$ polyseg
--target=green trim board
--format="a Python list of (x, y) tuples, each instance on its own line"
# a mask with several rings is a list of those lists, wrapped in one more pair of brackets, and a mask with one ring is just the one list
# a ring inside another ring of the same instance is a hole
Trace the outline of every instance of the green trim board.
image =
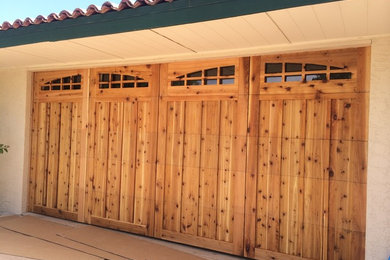
[(341, 0), (230, 0), (177, 0), (170, 3), (165, 2), (152, 6), (143, 6), (133, 9), (126, 9), (118, 12), (114, 11), (102, 14), (81, 17), (74, 19), (69, 19), (25, 27), (0, 31), (0, 48), (43, 42), (48, 42), (103, 35), (164, 27), (219, 19), (264, 12), (295, 7), (309, 5), (338, 1)]

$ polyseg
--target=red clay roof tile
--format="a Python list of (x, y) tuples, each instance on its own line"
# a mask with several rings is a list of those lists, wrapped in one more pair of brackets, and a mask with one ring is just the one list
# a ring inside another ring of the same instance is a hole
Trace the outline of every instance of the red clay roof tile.
[(94, 5), (89, 5), (85, 11), (79, 8), (74, 9), (72, 13), (65, 10), (62, 11), (58, 14), (52, 13), (45, 17), (41, 15), (38, 16), (33, 20), (28, 17), (23, 21), (19, 19), (15, 20), (12, 24), (7, 21), (3, 22), (0, 26), (0, 31), (3, 30), (16, 29), (22, 27), (27, 27), (33, 25), (37, 25), (43, 23), (50, 23), (54, 21), (61, 21), (67, 19), (75, 19), (82, 16), (89, 16), (108, 12), (113, 11), (121, 11), (125, 9), (136, 8), (146, 5), (153, 6), (160, 3), (165, 2), (172, 2), (176, 0), (137, 0), (133, 3), (129, 0), (122, 0), (117, 6), (108, 1), (103, 3), (100, 9)]

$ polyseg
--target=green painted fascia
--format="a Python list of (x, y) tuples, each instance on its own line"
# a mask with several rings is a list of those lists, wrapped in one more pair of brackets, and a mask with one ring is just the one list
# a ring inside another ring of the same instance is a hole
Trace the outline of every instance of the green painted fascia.
[(295, 7), (307, 5), (311, 5), (336, 1), (341, 0), (176, 0), (171, 3), (165, 2), (152, 6), (145, 5), (134, 9), (126, 9), (119, 12), (113, 11), (103, 14), (98, 14), (87, 17), (82, 17), (58, 21), (3, 31), (0, 31), (0, 48), (43, 42), (64, 40), (117, 33), (148, 29), (192, 23), (225, 18)]

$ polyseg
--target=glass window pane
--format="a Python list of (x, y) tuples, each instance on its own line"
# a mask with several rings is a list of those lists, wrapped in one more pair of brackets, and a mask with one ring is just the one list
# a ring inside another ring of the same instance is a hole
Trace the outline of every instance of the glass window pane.
[(280, 82), (282, 81), (282, 77), (280, 76), (268, 76), (270, 77), (265, 77), (265, 82), (268, 83), (275, 83)]
[(143, 88), (148, 87), (148, 82), (137, 82), (137, 88)]
[(189, 78), (194, 77), (202, 77), (202, 71), (198, 71), (194, 72), (187, 74), (188, 79)]
[(76, 90), (81, 89), (81, 85), (73, 85), (73, 88), (71, 89), (78, 89)]
[(330, 70), (339, 70), (344, 69), (342, 67), (330, 66)]
[(123, 88), (134, 88), (135, 84), (134, 82), (129, 82), (131, 83), (123, 83)]
[(183, 80), (179, 80), (177, 81), (171, 81), (171, 86), (184, 86), (185, 85), (185, 81)]
[(202, 81), (200, 80), (187, 80), (187, 85), (191, 86), (192, 85), (202, 85)]
[(70, 90), (70, 85), (63, 85), (63, 90)]
[(102, 82), (109, 82), (109, 74), (99, 74), (99, 81)]
[(217, 79), (208, 79), (204, 80), (204, 85), (216, 85), (217, 83)]
[(121, 75), (119, 74), (112, 74), (111, 77), (111, 81), (120, 81), (121, 79)]
[(120, 83), (112, 83), (111, 86), (111, 88), (120, 88)]
[(51, 90), (60, 90), (60, 85), (53, 85), (51, 88)]
[(285, 66), (285, 72), (298, 72), (302, 71), (302, 64), (300, 63), (286, 63)]
[(41, 86), (41, 90), (44, 91), (49, 91), (50, 89), (50, 87), (48, 86)]
[(281, 73), (282, 71), (282, 63), (266, 63), (265, 68), (265, 73)]
[(235, 74), (235, 66), (228, 66), (224, 67), (220, 67), (220, 76), (234, 76)]
[(330, 78), (331, 80), (344, 79), (351, 79), (352, 77), (352, 73), (350, 72), (346, 72), (348, 73), (330, 73)]
[(326, 80), (326, 74), (324, 73), (320, 73), (322, 74), (309, 74), (305, 76), (305, 80), (308, 81), (324, 80)]
[(217, 76), (218, 69), (217, 68), (213, 68), (211, 69), (205, 70), (205, 77), (216, 76)]
[(328, 67), (324, 65), (312, 64), (306, 64), (305, 66), (305, 70), (308, 71), (326, 70), (327, 68)]
[(71, 82), (71, 78), (69, 77), (64, 77), (63, 79), (62, 77), (62, 82), (65, 83), (70, 83)]
[(302, 80), (302, 75), (288, 75), (290, 76), (285, 76), (285, 82), (298, 82)]
[(53, 84), (57, 84), (61, 83), (61, 79), (57, 79), (52, 81)]
[(135, 78), (135, 77), (128, 75), (123, 75), (123, 80), (134, 80)]
[(226, 79), (220, 79), (220, 84), (224, 85), (233, 84), (234, 84), (234, 78), (228, 78)]
[(109, 84), (99, 84), (99, 88), (101, 89), (105, 89), (109, 88)]
[(81, 75), (74, 75), (76, 76), (72, 76), (72, 82), (75, 83), (81, 83)]

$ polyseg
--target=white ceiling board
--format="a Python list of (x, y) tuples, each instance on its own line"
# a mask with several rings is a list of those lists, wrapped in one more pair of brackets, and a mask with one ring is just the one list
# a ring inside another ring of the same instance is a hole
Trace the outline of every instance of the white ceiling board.
[(289, 13), (285, 8), (284, 10), (280, 10), (268, 12), (268, 14), (286, 36), (290, 43), (291, 42), (301, 42), (305, 41), (304, 35)]
[(302, 7), (292, 8), (288, 10), (287, 10), (290, 14), (292, 18), (300, 29), (300, 30), (304, 36), (304, 39), (308, 41), (325, 39), (325, 34), (324, 36), (323, 30), (316, 16), (312, 6), (304, 6)]
[(343, 20), (340, 6), (338, 2), (332, 3), (317, 5), (313, 6), (313, 9), (318, 20), (324, 33), (326, 38), (328, 39), (344, 37), (345, 35), (345, 28)]
[(59, 62), (52, 59), (49, 59), (33, 55), (32, 55), (21, 53), (7, 49), (0, 49), (0, 68), (12, 67), (19, 66), (24, 65), (22, 66), (27, 66), (45, 64), (57, 62)]
[(365, 35), (367, 34), (367, 24), (368, 20), (367, 15), (367, 0), (350, 0), (344, 1), (339, 2), (341, 10), (343, 21), (345, 28), (346, 37), (351, 37)]
[(9, 48), (12, 50), (17, 50), (18, 52), (37, 55), (37, 56), (49, 59), (54, 59), (64, 63), (81, 61), (86, 60), (95, 60), (112, 59), (117, 57), (83, 46), (73, 43), (69, 41), (61, 41), (57, 42), (45, 42), (37, 44), (33, 44), (20, 46)]
[(369, 0), (367, 8), (368, 8), (368, 33), (372, 35), (375, 34), (385, 34), (390, 33), (390, 0)]
[(100, 36), (76, 39), (70, 41), (104, 52), (109, 53), (115, 56), (123, 59), (140, 56), (140, 54), (147, 56), (154, 55), (163, 52), (167, 54), (180, 52), (180, 53), (189, 51), (177, 44), (149, 30), (142, 30), (144, 31), (139, 31), (109, 35)]
[(247, 15), (242, 17), (248, 24), (250, 26), (260, 35), (265, 39), (268, 44), (279, 44), (288, 43), (287, 39), (276, 25), (266, 13), (258, 13), (260, 14)]

